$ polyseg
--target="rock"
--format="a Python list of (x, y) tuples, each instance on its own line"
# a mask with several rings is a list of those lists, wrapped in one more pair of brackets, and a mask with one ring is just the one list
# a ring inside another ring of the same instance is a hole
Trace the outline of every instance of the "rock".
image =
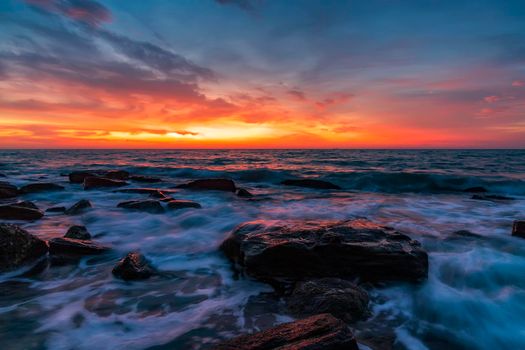
[(47, 192), (48, 191), (58, 191), (66, 189), (63, 186), (52, 183), (33, 183), (31, 184), (25, 185), (20, 188), (20, 192), (25, 193)]
[(70, 215), (75, 215), (79, 214), (83, 211), (88, 208), (91, 208), (92, 206), (89, 200), (83, 199), (76, 203), (71, 207), (65, 211), (65, 214)]
[(75, 225), (76, 226), (71, 226), (66, 233), (64, 237), (67, 238), (77, 239), (82, 240), (90, 240), (91, 238), (91, 234), (90, 234), (85, 226)]
[(480, 186), (474, 186), (476, 187), (471, 187), (463, 190), (463, 192), (474, 193), (484, 193), (489, 191), (485, 188)]
[(150, 277), (155, 274), (155, 269), (151, 267), (147, 259), (141, 254), (137, 252), (131, 252), (126, 255), (123, 259), (121, 259), (113, 269), (112, 272), (115, 277), (125, 280), (137, 280), (146, 279)]
[(162, 182), (162, 179), (156, 177), (144, 176), (139, 175), (135, 175), (130, 177), (130, 180), (138, 182), (147, 183), (155, 183)]
[(66, 211), (66, 207), (61, 206), (59, 207), (53, 207), (46, 209), (46, 212), (64, 212)]
[(47, 253), (47, 246), (45, 242), (29, 233), (27, 231), (16, 225), (0, 223), (0, 271), (7, 271), (19, 267), (24, 264), (40, 257)]
[(112, 171), (109, 171), (104, 173), (104, 178), (106, 178), (116, 180), (127, 180), (130, 176), (129, 172), (122, 170), (116, 170)]
[(343, 278), (358, 277), (366, 281), (386, 281), (390, 280), (419, 281), (425, 279), (428, 273), (428, 256), (419, 243), (393, 229), (377, 225), (366, 219), (354, 219), (343, 221), (302, 221), (298, 220), (282, 221), (255, 221), (245, 223), (237, 227), (221, 245), (222, 251), (233, 261), (242, 267), (246, 273), (264, 281), (299, 280), (308, 278), (339, 277)]
[(18, 196), (19, 193), (17, 187), (6, 182), (0, 181), (0, 199), (12, 198)]
[(525, 221), (519, 220), (517, 220), (513, 222), (512, 235), (515, 236), (523, 238), (525, 238)]
[(514, 198), (510, 197), (503, 196), (499, 195), (474, 195), (470, 198), (476, 200), (495, 201), (499, 201), (504, 200), (502, 201), (514, 200)]
[(50, 254), (55, 255), (92, 255), (101, 254), (109, 250), (110, 248), (94, 242), (87, 240), (83, 240), (68, 238), (54, 238), (48, 241)]
[(101, 177), (86, 177), (84, 180), (84, 188), (85, 190), (89, 190), (94, 188), (109, 187), (119, 187), (127, 185), (127, 182), (119, 180), (115, 180), (107, 178)]
[(228, 179), (223, 179), (218, 178), (214, 179), (201, 179), (192, 181), (188, 183), (176, 186), (176, 188), (180, 188), (198, 190), (214, 190), (231, 192), (235, 192), (236, 188), (235, 184), (232, 180)]
[(83, 183), (86, 177), (92, 177), (96, 176), (95, 174), (91, 172), (81, 171), (76, 171), (69, 174), (69, 181), (72, 183)]
[(310, 188), (321, 189), (341, 189), (341, 187), (330, 182), (321, 180), (313, 179), (291, 179), (281, 182), (282, 185), (289, 186), (293, 186)]
[(157, 190), (158, 191), (151, 192), (149, 195), (150, 198), (154, 198), (161, 199), (169, 198), (166, 194), (161, 191)]
[(292, 314), (303, 317), (324, 313), (329, 313), (338, 318), (348, 323), (355, 322), (368, 316), (368, 306), (369, 298), (367, 292), (352, 282), (335, 278), (323, 278), (297, 283), (291, 294), (287, 299), (287, 305)]
[(193, 208), (202, 208), (202, 207), (199, 203), (189, 200), (170, 200), (167, 204), (168, 208), (174, 210), (178, 209)]
[(37, 208), (33, 203), (24, 201), (25, 202), (14, 203), (0, 206), (0, 219), (9, 220), (36, 220), (41, 218), (45, 214)]
[(346, 324), (342, 321), (328, 314), (321, 314), (293, 322), (285, 323), (277, 326), (257, 333), (244, 335), (226, 341), (212, 348), (215, 350), (324, 350), (358, 350), (358, 346), (354, 336)]
[(164, 213), (164, 209), (161, 205), (159, 201), (153, 200), (134, 200), (130, 201), (120, 202), (117, 206), (122, 208), (134, 210), (142, 211), (154, 214)]
[(149, 188), (128, 188), (124, 189), (121, 189), (115, 190), (112, 192), (127, 193), (148, 194), (156, 194), (160, 192), (165, 193), (173, 193), (178, 191), (176, 190), (165, 189)]
[(246, 198), (250, 198), (253, 197), (253, 194), (252, 194), (247, 190), (243, 188), (238, 188), (236, 191), (236, 195), (240, 197)]
[(7, 177), (5, 174), (1, 173), (0, 172), (0, 177), (4, 177), (3, 178)]

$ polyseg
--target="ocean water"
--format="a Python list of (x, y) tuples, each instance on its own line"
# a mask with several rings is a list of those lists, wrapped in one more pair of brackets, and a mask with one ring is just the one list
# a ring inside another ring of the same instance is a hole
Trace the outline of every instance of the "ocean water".
[[(370, 289), (372, 318), (355, 326), (356, 332), (366, 328), (379, 335), (390, 332), (396, 335), (395, 349), (525, 349), (525, 240), (511, 236), (512, 220), (525, 219), (525, 150), (194, 150), (2, 150), (0, 154), (1, 179), (20, 186), (30, 182), (43, 181), (65, 185), (66, 191), (24, 195), (43, 209), (53, 206), (69, 206), (84, 197), (93, 203), (93, 209), (78, 217), (47, 213), (40, 221), (19, 223), (28, 231), (44, 239), (63, 236), (69, 225), (84, 224), (97, 240), (114, 248), (108, 255), (84, 258), (77, 263), (22, 269), (0, 275), (0, 348), (8, 349), (205, 349), (218, 340), (269, 327), (292, 319), (269, 286), (248, 278), (237, 278), (217, 247), (236, 225), (252, 219), (342, 219), (364, 216), (378, 223), (394, 227), (420, 241), (429, 254), (429, 280), (418, 285), (394, 284)], [(194, 200), (202, 204), (203, 209), (174, 211), (159, 215), (125, 211), (115, 206), (121, 201), (145, 197), (141, 195), (101, 190), (83, 191), (81, 185), (69, 183), (63, 174), (82, 169), (123, 169), (137, 174), (161, 177), (165, 182), (146, 186), (135, 184), (129, 187), (151, 187), (168, 188), (192, 179), (208, 177), (227, 177), (256, 195), (250, 201), (227, 193), (179, 191), (173, 197)], [(165, 276), (138, 282), (123, 282), (112, 277), (111, 270), (117, 260), (131, 250), (140, 250), (159, 269), (168, 272)], [(343, 190), (331, 191), (280, 186), (282, 180), (297, 177), (319, 178), (339, 184)], [(508, 200), (476, 201), (463, 189), (481, 185), (494, 194), (513, 198)], [(453, 232), (468, 230), (476, 235), (462, 236)]]

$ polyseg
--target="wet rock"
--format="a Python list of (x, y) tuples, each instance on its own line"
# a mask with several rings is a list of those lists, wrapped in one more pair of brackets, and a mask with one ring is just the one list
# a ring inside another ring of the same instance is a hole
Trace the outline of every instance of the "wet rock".
[(46, 212), (64, 212), (66, 211), (66, 207), (60, 206), (58, 207), (53, 207), (46, 209)]
[(503, 201), (514, 200), (514, 198), (510, 197), (503, 196), (499, 195), (474, 195), (470, 198), (475, 200), (494, 201)]
[(243, 188), (238, 188), (236, 191), (236, 195), (240, 197), (246, 198), (250, 198), (253, 197), (253, 194), (252, 194), (247, 190)]
[(101, 254), (109, 250), (110, 248), (101, 244), (87, 240), (83, 240), (68, 238), (54, 238), (48, 241), (50, 254), (55, 255), (92, 255)]
[(127, 180), (130, 176), (129, 172), (122, 170), (112, 170), (114, 171), (109, 171), (105, 173), (104, 172), (104, 177), (109, 179), (118, 180)]
[(419, 243), (409, 237), (390, 228), (379, 226), (366, 219), (354, 219), (343, 221), (302, 221), (298, 220), (280, 221), (255, 221), (245, 223), (237, 227), (221, 245), (221, 250), (233, 261), (243, 268), (246, 273), (264, 281), (299, 280), (310, 278), (335, 277), (349, 278), (358, 277), (366, 281), (386, 281), (390, 280), (419, 281), (425, 279), (428, 273), (428, 256)]
[(6, 182), (0, 181), (0, 199), (12, 198), (17, 197), (19, 193), (17, 187)]
[(91, 172), (81, 171), (74, 171), (68, 175), (69, 177), (69, 181), (72, 183), (83, 183), (86, 177), (92, 177), (96, 176), (95, 174)]
[(352, 282), (335, 278), (323, 278), (297, 283), (291, 294), (287, 299), (287, 305), (290, 311), (295, 315), (303, 317), (323, 313), (329, 313), (338, 318), (348, 323), (355, 322), (368, 316), (368, 306), (369, 298), (367, 292)]
[(152, 192), (149, 195), (150, 198), (155, 198), (163, 200), (162, 199), (170, 198), (170, 197), (166, 195), (166, 194), (159, 190)]
[(485, 188), (480, 186), (474, 186), (476, 187), (472, 187), (464, 189), (463, 192), (474, 193), (485, 193), (489, 191)]
[(310, 188), (321, 189), (341, 189), (341, 187), (330, 182), (321, 180), (313, 179), (291, 179), (281, 182), (282, 185), (289, 186), (293, 186)]
[(41, 218), (45, 214), (37, 208), (34, 204), (30, 202), (24, 201), (0, 206), (0, 219), (9, 220), (36, 220)]
[(147, 183), (155, 183), (162, 182), (162, 179), (156, 177), (144, 176), (139, 175), (135, 175), (130, 177), (130, 180), (138, 182)]
[(67, 238), (77, 239), (82, 240), (90, 240), (91, 238), (91, 234), (90, 234), (85, 226), (78, 225), (74, 225), (69, 228), (64, 237)]
[(28, 184), (23, 186), (20, 188), (20, 192), (25, 193), (35, 193), (39, 192), (56, 191), (64, 190), (65, 188), (62, 186), (57, 184), (51, 183), (31, 183), (33, 184)]
[(155, 269), (151, 267), (147, 259), (141, 254), (137, 252), (130, 252), (122, 259), (121, 259), (113, 269), (112, 272), (115, 277), (125, 280), (139, 280), (146, 279), (150, 277), (155, 274)]
[(155, 200), (134, 200), (122, 202), (117, 205), (118, 207), (128, 209), (142, 211), (147, 212), (153, 214), (159, 214), (165, 211), (159, 201)]
[(168, 208), (173, 210), (189, 208), (202, 208), (202, 207), (199, 203), (189, 200), (172, 200), (167, 203)]
[(283, 324), (257, 333), (244, 335), (226, 341), (214, 347), (214, 350), (309, 350), (359, 350), (354, 336), (346, 324), (342, 321), (328, 314), (321, 314), (293, 322)]
[(34, 260), (46, 254), (47, 252), (47, 246), (45, 242), (29, 233), (27, 231), (16, 225), (0, 223), (0, 271), (7, 271), (18, 267), (26, 263)]
[(115, 190), (112, 192), (127, 193), (148, 194), (157, 194), (158, 192), (167, 193), (171, 193), (178, 192), (175, 190), (164, 189), (150, 188), (128, 188), (124, 189), (121, 189)]
[(517, 220), (513, 222), (512, 235), (515, 236), (523, 238), (525, 238), (525, 221), (521, 220)]
[(4, 177), (3, 178), (7, 177), (5, 174), (1, 173), (0, 172), (0, 177)]
[(84, 180), (84, 190), (88, 190), (96, 188), (113, 187), (119, 187), (127, 185), (127, 182), (119, 180), (115, 180), (107, 178), (101, 177), (86, 177)]
[(76, 203), (71, 207), (65, 211), (65, 214), (70, 215), (77, 215), (81, 213), (86, 209), (91, 208), (92, 206), (90, 201), (85, 199), (82, 199)]
[(179, 188), (198, 190), (212, 190), (232, 192), (236, 192), (236, 187), (234, 182), (229, 179), (225, 179), (217, 178), (215, 179), (201, 179), (192, 181), (188, 183), (175, 186)]

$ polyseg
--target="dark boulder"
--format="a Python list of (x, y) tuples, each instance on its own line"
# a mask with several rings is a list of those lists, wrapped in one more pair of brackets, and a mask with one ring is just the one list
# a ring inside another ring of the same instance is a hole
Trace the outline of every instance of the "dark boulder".
[(123, 259), (121, 259), (113, 269), (112, 272), (115, 277), (125, 280), (139, 280), (146, 279), (150, 277), (156, 273), (155, 268), (151, 267), (147, 259), (141, 254), (137, 252), (131, 252), (126, 255)]
[(46, 209), (46, 212), (64, 212), (66, 211), (66, 207), (61, 206), (59, 207), (53, 207)]
[(313, 179), (291, 179), (281, 182), (282, 185), (289, 186), (293, 186), (310, 188), (321, 189), (341, 189), (341, 187), (330, 182), (321, 180)]
[(69, 177), (69, 181), (72, 183), (83, 183), (86, 177), (92, 177), (96, 176), (95, 174), (91, 172), (81, 171), (74, 171), (68, 175)]
[(4, 177), (3, 178), (7, 177), (5, 174), (1, 173), (0, 172), (0, 177)]
[(132, 200), (128, 201), (122, 202), (117, 205), (118, 207), (127, 209), (147, 212), (153, 214), (157, 214), (164, 213), (164, 209), (158, 200)]
[(250, 198), (254, 195), (247, 190), (243, 188), (238, 188), (236, 191), (236, 195), (240, 197), (246, 198)]
[(9, 220), (36, 220), (41, 218), (45, 214), (37, 208), (34, 204), (30, 202), (24, 201), (0, 206), (0, 219)]
[(106, 178), (116, 180), (127, 180), (130, 176), (129, 172), (122, 170), (115, 170), (111, 171), (105, 172), (103, 176)]
[(494, 201), (505, 201), (514, 200), (514, 198), (500, 195), (474, 195), (470, 198), (475, 200)]
[(16, 225), (0, 223), (0, 271), (7, 271), (18, 267), (26, 263), (34, 260), (46, 254), (47, 252), (47, 246), (45, 242), (29, 233), (23, 229)]
[(127, 182), (119, 180), (115, 180), (107, 178), (101, 177), (86, 177), (84, 180), (84, 190), (88, 190), (96, 188), (113, 187), (119, 187), (127, 185)]
[(472, 187), (464, 189), (463, 192), (474, 193), (485, 193), (489, 191), (484, 187), (478, 186), (474, 186), (476, 187)]
[(66, 189), (63, 186), (52, 183), (31, 183), (33, 184), (28, 184), (23, 186), (20, 188), (20, 192), (25, 193), (47, 192), (48, 191), (58, 191)]
[(81, 213), (86, 209), (91, 208), (92, 206), (90, 201), (85, 199), (82, 199), (76, 203), (71, 207), (65, 211), (65, 214), (70, 215), (77, 215)]
[(91, 234), (90, 234), (85, 226), (77, 225), (75, 225), (70, 227), (64, 236), (66, 238), (70, 238), (82, 240), (90, 240), (91, 238)]
[(114, 192), (123, 193), (127, 193), (148, 194), (157, 194), (160, 192), (164, 193), (162, 194), (169, 193), (173, 193), (178, 191), (176, 190), (165, 189), (151, 188), (127, 188), (125, 189), (120, 189), (112, 191)]
[(323, 313), (329, 313), (340, 319), (348, 323), (355, 322), (368, 316), (368, 306), (369, 298), (367, 292), (352, 282), (335, 278), (321, 278), (297, 283), (294, 288), (291, 294), (286, 301), (288, 307), (292, 314), (303, 317)]
[(139, 175), (135, 175), (130, 177), (130, 180), (143, 183), (155, 183), (162, 182), (162, 179), (155, 177), (145, 176)]
[(231, 339), (212, 348), (215, 350), (321, 350), (358, 350), (358, 346), (355, 338), (348, 326), (342, 321), (328, 314), (320, 314), (293, 322), (281, 324), (277, 326), (257, 333), (244, 335)]
[(167, 202), (167, 208), (175, 210), (179, 209), (192, 208), (202, 208), (202, 207), (199, 203), (189, 200), (169, 200), (171, 201)]
[(409, 237), (390, 228), (377, 225), (366, 219), (354, 219), (343, 221), (302, 221), (298, 220), (282, 221), (256, 221), (245, 223), (237, 227), (221, 245), (222, 251), (233, 261), (245, 269), (246, 273), (262, 280), (273, 281), (301, 280), (308, 278), (337, 277), (347, 278), (358, 277), (366, 281), (385, 281), (392, 280), (419, 281), (425, 279), (428, 273), (428, 256), (419, 243)]
[(17, 197), (19, 193), (17, 187), (6, 182), (0, 181), (0, 199), (12, 198)]
[(525, 238), (525, 221), (521, 220), (517, 220), (513, 222), (512, 235), (515, 236), (523, 238)]
[(225, 179), (217, 178), (215, 179), (201, 179), (192, 181), (188, 183), (175, 186), (178, 188), (190, 189), (195, 190), (212, 190), (232, 192), (236, 192), (236, 187), (234, 182), (229, 179)]
[(89, 240), (83, 240), (68, 238), (54, 238), (48, 241), (50, 254), (55, 255), (95, 255), (104, 253), (110, 249), (109, 247), (93, 242)]

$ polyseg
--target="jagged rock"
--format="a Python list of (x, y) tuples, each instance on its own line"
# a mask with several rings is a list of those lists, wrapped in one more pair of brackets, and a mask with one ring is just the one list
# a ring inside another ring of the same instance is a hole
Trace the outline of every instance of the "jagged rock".
[(104, 173), (104, 177), (109, 179), (118, 180), (127, 180), (130, 176), (129, 172), (122, 170), (112, 170), (114, 171), (109, 171)]
[(198, 190), (214, 190), (231, 192), (235, 192), (236, 188), (235, 184), (232, 180), (228, 179), (223, 179), (218, 178), (214, 179), (201, 179), (192, 181), (188, 183), (176, 186), (176, 188), (180, 188)]
[(153, 200), (134, 200), (130, 201), (120, 202), (117, 206), (122, 208), (141, 211), (147, 212), (153, 214), (159, 214), (165, 211), (159, 201)]
[(68, 175), (69, 177), (69, 181), (72, 183), (83, 183), (86, 177), (92, 177), (96, 176), (94, 173), (85, 171), (74, 171)]
[(249, 198), (253, 197), (253, 194), (251, 193), (247, 190), (243, 188), (238, 188), (236, 191), (236, 195), (240, 197)]
[(264, 281), (286, 280), (300, 280), (308, 278), (337, 277), (345, 278), (358, 277), (366, 281), (383, 281), (394, 280), (419, 281), (426, 278), (428, 273), (428, 256), (419, 243), (391, 228), (379, 226), (366, 219), (355, 219), (343, 221), (302, 221), (298, 220), (280, 221), (256, 221), (245, 223), (237, 227), (221, 245), (221, 249), (230, 259), (238, 264), (249, 274)]
[(58, 207), (53, 207), (46, 209), (46, 212), (64, 212), (66, 211), (66, 207), (60, 206)]
[(523, 238), (525, 238), (525, 221), (519, 220), (517, 220), (513, 222), (513, 224), (512, 235), (515, 236)]
[(24, 201), (0, 206), (0, 219), (9, 220), (36, 220), (41, 218), (45, 214), (37, 208), (34, 204), (30, 202)]
[(127, 182), (119, 180), (115, 180), (107, 178), (101, 177), (86, 177), (84, 180), (84, 190), (88, 190), (96, 188), (111, 187), (119, 187), (127, 185)]
[(0, 181), (0, 199), (12, 198), (17, 197), (19, 193), (17, 187), (6, 182)]
[(167, 207), (174, 210), (178, 209), (191, 208), (202, 208), (202, 207), (199, 203), (189, 200), (171, 200), (167, 203)]
[(257, 333), (244, 335), (231, 339), (212, 348), (215, 350), (358, 350), (358, 346), (354, 336), (346, 324), (342, 321), (328, 314), (320, 314), (293, 322), (282, 324), (277, 326)]
[(34, 193), (39, 192), (54, 191), (58, 191), (66, 189), (63, 186), (52, 183), (31, 183), (33, 184), (28, 184), (23, 186), (20, 188), (20, 192), (25, 193)]
[(125, 280), (137, 280), (146, 279), (150, 277), (155, 273), (155, 269), (151, 267), (147, 259), (141, 254), (137, 252), (131, 252), (126, 255), (123, 259), (121, 259), (113, 269), (112, 272), (116, 277)]
[(24, 264), (40, 257), (47, 253), (47, 246), (44, 241), (27, 232), (27, 231), (16, 225), (0, 223), (0, 272), (7, 271), (19, 267)]
[(65, 211), (65, 214), (70, 215), (75, 215), (79, 214), (83, 211), (88, 208), (91, 208), (92, 206), (89, 200), (83, 199), (76, 203), (71, 207)]
[(147, 183), (155, 183), (162, 182), (162, 179), (155, 177), (145, 176), (139, 175), (135, 175), (130, 177), (130, 180), (138, 182)]
[(313, 179), (288, 179), (290, 180), (285, 180), (280, 184), (287, 186), (293, 186), (310, 188), (321, 189), (341, 189), (341, 187), (330, 182), (321, 180)]
[(48, 241), (50, 254), (55, 255), (92, 255), (101, 254), (109, 250), (110, 248), (106, 246), (87, 240), (83, 240), (68, 238), (54, 238)]
[(291, 294), (286, 301), (289, 310), (295, 315), (304, 317), (321, 313), (329, 313), (340, 319), (348, 323), (355, 322), (368, 316), (368, 306), (369, 298), (367, 292), (352, 282), (335, 278), (322, 278), (297, 283), (294, 288)]
[(464, 189), (463, 192), (474, 193), (485, 193), (489, 191), (484, 187), (478, 186), (474, 186), (476, 187), (472, 187)]
[(90, 234), (85, 226), (78, 225), (74, 225), (69, 228), (64, 237), (67, 238), (77, 239), (82, 240), (90, 240), (91, 238), (91, 234)]

